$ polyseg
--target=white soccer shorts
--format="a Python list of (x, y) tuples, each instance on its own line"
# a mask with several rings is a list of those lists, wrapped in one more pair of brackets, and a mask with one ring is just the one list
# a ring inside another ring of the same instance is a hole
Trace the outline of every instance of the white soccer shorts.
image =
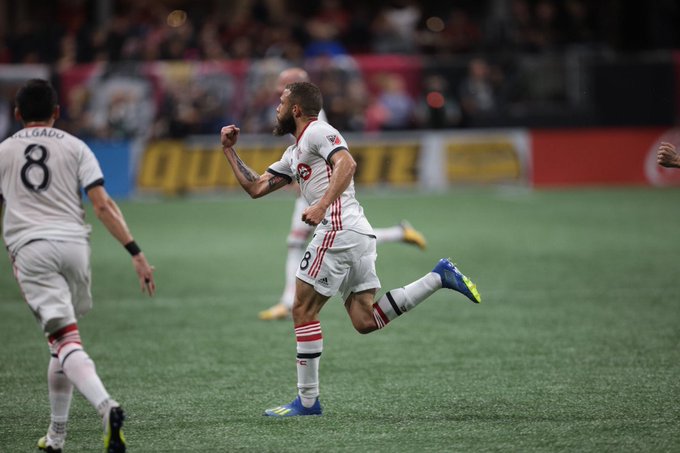
[(77, 319), (86, 314), (92, 308), (90, 257), (90, 248), (88, 244), (45, 240), (38, 240), (29, 243), (19, 249), (13, 260), (16, 278), (30, 308), (46, 334), (51, 334), (68, 325), (75, 323)]
[(296, 274), (297, 277), (313, 286), (318, 293), (330, 297), (340, 292), (342, 296), (342, 301), (346, 301), (350, 294), (367, 290), (380, 288), (380, 283), (375, 268), (375, 262), (377, 257), (375, 237), (365, 235), (349, 230), (327, 231), (317, 232), (308, 246)]

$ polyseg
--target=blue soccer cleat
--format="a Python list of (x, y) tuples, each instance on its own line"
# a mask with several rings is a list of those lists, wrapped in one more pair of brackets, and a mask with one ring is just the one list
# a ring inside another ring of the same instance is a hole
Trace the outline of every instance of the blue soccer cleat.
[(475, 303), (481, 303), (481, 297), (474, 283), (469, 278), (462, 274), (454, 264), (448, 259), (442, 258), (435, 267), (432, 272), (439, 274), (442, 282), (442, 287), (451, 289), (461, 293)]
[(318, 397), (313, 406), (309, 408), (303, 407), (299, 394), (292, 403), (283, 406), (279, 406), (274, 408), (265, 410), (263, 415), (267, 416), (280, 417), (302, 416), (317, 415), (322, 415), (322, 409)]

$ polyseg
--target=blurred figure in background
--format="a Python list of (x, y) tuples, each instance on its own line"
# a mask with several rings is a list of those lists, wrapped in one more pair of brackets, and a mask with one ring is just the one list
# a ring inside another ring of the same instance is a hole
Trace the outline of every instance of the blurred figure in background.
[(412, 128), (415, 120), (414, 112), (415, 108), (415, 102), (407, 90), (404, 78), (400, 74), (383, 73), (376, 76), (376, 84), (378, 91), (372, 103), (368, 108), (366, 114), (367, 120), (366, 129), (371, 131), (380, 130), (399, 130)]
[(482, 58), (473, 58), (468, 65), (468, 73), (461, 83), (458, 92), (463, 115), (463, 123), (467, 126), (475, 120), (487, 116), (497, 113), (497, 102), (494, 85), (491, 76), (491, 69), (487, 61)]
[(373, 21), (371, 29), (373, 37), (372, 42), (372, 48), (374, 52), (379, 54), (400, 53), (411, 54), (417, 52), (417, 27), (422, 14), (419, 6), (416, 2), (409, 0), (393, 0), (386, 5), (382, 6)]
[(433, 74), (425, 77), (423, 87), (423, 94), (417, 105), (416, 112), (416, 120), (419, 127), (427, 129), (440, 129), (460, 126), (462, 115), (460, 106), (455, 98), (449, 91), (448, 83), (445, 77), (439, 74)]

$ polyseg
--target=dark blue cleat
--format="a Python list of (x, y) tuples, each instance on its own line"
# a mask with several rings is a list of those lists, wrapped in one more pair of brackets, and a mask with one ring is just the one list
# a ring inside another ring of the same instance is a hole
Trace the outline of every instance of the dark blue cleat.
[(460, 272), (456, 266), (448, 259), (442, 258), (435, 267), (432, 272), (439, 274), (442, 282), (442, 287), (457, 291), (463, 294), (475, 303), (481, 303), (481, 297), (475, 285), (470, 279)]

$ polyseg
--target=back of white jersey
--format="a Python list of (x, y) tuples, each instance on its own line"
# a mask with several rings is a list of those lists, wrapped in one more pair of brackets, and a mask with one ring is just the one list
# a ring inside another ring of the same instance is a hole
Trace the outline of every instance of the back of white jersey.
[(21, 130), (0, 144), (0, 193), (5, 199), (5, 210), (3, 220), (3, 238), (10, 252), (14, 253), (23, 245), (32, 240), (47, 239), (86, 243), (91, 229), (85, 222), (80, 190), (103, 183), (103, 174), (91, 149), (81, 140), (59, 129), (48, 127), (30, 127)]
[[(302, 132), (296, 143), (287, 149), (280, 160), (269, 167), (269, 172), (281, 174), (291, 178), (295, 178), (299, 184), (302, 195), (310, 205), (317, 203), (328, 189), (331, 176), (333, 171), (330, 161), (332, 155), (339, 150), (348, 150), (348, 145), (340, 133), (334, 128), (324, 121), (316, 120), (308, 124), (307, 128)], [(356, 199), (353, 179), (341, 195), (329, 208), (323, 221), (318, 225), (317, 230), (352, 230), (363, 234), (374, 235), (372, 228), (364, 214), (363, 209)]]

